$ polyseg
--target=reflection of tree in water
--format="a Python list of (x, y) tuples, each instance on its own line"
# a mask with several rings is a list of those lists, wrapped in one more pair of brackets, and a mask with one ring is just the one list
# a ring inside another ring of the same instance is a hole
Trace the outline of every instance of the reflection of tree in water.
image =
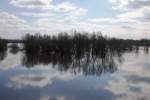
[[(75, 73), (82, 73), (85, 75), (95, 74), (96, 75), (101, 75), (101, 73), (111, 72), (111, 73), (115, 71), (117, 68), (116, 59), (117, 57), (117, 61), (121, 62), (122, 61), (121, 57), (123, 52), (128, 51), (135, 51), (137, 54), (139, 50), (139, 46), (144, 46), (145, 48), (144, 49), (145, 53), (148, 53), (150, 44), (150, 40), (126, 40), (103, 37), (100, 33), (90, 35), (86, 34), (75, 33), (74, 35), (70, 35), (63, 33), (65, 34), (60, 34), (57, 36), (52, 36), (42, 35), (44, 36), (38, 35), (31, 35), (27, 34), (23, 39), (23, 47), (24, 48), (20, 49), (18, 44), (14, 44), (10, 46), (10, 52), (16, 55), (19, 50), (20, 50), (24, 52), (24, 56), (22, 62), (26, 67), (33, 67), (36, 65), (42, 64), (45, 65), (52, 64), (53, 66), (61, 71), (65, 71), (70, 70)], [(0, 39), (0, 60), (2, 60), (5, 58), (7, 49), (7, 45), (6, 41)]]
[(7, 50), (2, 50), (4, 51), (0, 50), (0, 61), (5, 59), (5, 58), (7, 54)]
[(45, 65), (52, 64), (53, 66), (54, 67), (61, 71), (65, 71), (70, 70), (74, 73), (76, 74), (81, 72), (82, 73), (85, 75), (102, 75), (100, 74), (109, 72), (112, 73), (117, 70), (117, 65), (115, 62), (114, 58), (120, 58), (121, 56), (121, 52), (113, 51), (101, 48), (97, 50), (96, 50), (92, 48), (88, 51), (84, 49), (76, 48), (68, 50), (67, 49), (67, 53), (64, 49), (48, 52), (42, 50), (42, 49), (31, 52), (33, 50), (29, 51), (25, 51), (25, 53), (23, 59), (23, 65), (25, 65), (27, 67), (33, 67), (36, 65), (41, 64)]
[(20, 49), (18, 44), (12, 44), (8, 47), (10, 47), (10, 53), (15, 54), (17, 54), (18, 53)]
[(97, 35), (93, 34), (94, 35), (80, 34), (76, 34), (72, 36), (70, 36), (66, 34), (59, 34), (58, 36), (54, 36), (52, 37), (48, 36), (34, 35), (28, 35), (23, 39), (25, 40), (24, 47), (25, 52), (22, 63), (28, 67), (32, 67), (39, 64), (42, 64), (47, 65), (52, 63), (53, 67), (57, 68), (61, 71), (65, 71), (70, 70), (75, 73), (79, 73), (80, 72), (85, 74), (86, 75), (94, 74), (97, 75), (101, 75), (101, 73), (112, 72), (113, 72), (117, 69), (117, 65), (114, 59), (115, 58), (121, 58), (122, 52), (123, 52), (130, 49), (132, 47), (125, 44), (127, 43), (123, 43), (119, 46), (120, 40), (110, 40), (105, 37), (101, 35)]
[(144, 53), (147, 54), (149, 53), (149, 47), (144, 47)]
[(7, 54), (7, 43), (3, 40), (0, 39), (0, 62), (2, 59), (3, 61), (6, 56)]

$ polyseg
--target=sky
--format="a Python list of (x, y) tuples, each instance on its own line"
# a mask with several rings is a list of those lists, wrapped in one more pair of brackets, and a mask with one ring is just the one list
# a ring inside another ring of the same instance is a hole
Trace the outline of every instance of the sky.
[(75, 30), (82, 32), (90, 32), (92, 35), (92, 32), (102, 32), (103, 35), (107, 35), (109, 37), (136, 39), (146, 38), (150, 38), (150, 0), (0, 0), (0, 37), (5, 38), (20, 38), (27, 33), (35, 34), (36, 33), (54, 35), (60, 32), (69, 32), (70, 34)]

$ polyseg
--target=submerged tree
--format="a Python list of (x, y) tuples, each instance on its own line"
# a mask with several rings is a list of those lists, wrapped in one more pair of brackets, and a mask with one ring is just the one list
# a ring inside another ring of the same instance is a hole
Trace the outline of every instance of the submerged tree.
[(62, 71), (71, 70), (75, 73), (81, 72), (85, 75), (93, 74), (97, 75), (101, 75), (101, 73), (109, 72), (113, 72), (117, 69), (116, 64), (114, 60), (114, 57), (120, 57), (118, 53), (122, 54), (121, 53), (121, 51), (116, 51), (115, 52), (116, 48), (113, 50), (110, 49), (110, 45), (107, 38), (98, 33), (93, 33), (95, 34), (90, 35), (86, 33), (82, 34), (78, 33), (74, 33), (73, 35), (69, 35), (66, 33), (61, 33), (57, 36), (53, 36), (51, 37), (46, 35), (42, 36), (38, 34), (39, 35), (26, 35), (24, 39), (25, 40), (24, 47), (25, 52), (23, 61), (21, 62), (28, 67), (33, 67), (34, 65), (43, 64), (45, 65), (52, 64), (54, 68), (56, 65), (58, 69)]

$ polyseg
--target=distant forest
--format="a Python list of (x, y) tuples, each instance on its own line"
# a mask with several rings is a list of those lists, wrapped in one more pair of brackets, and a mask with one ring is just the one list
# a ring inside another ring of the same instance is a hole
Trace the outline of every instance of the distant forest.
[(74, 32), (73, 35), (69, 35), (69, 33), (63, 32), (65, 33), (60, 33), (57, 35), (49, 36), (51, 35), (43, 35), (37, 34), (33, 35), (29, 34), (26, 34), (22, 39), (18, 40), (4, 39), (0, 38), (0, 49), (2, 49), (2, 47), (8, 43), (24, 43), (25, 46), (31, 46), (35, 45), (40, 46), (44, 45), (48, 47), (52, 46), (54, 48), (59, 45), (68, 46), (69, 48), (69, 44), (71, 46), (80, 45), (81, 47), (94, 46), (103, 48), (104, 45), (108, 47), (127, 49), (128, 49), (134, 46), (135, 47), (140, 46), (149, 47), (150, 45), (150, 40), (148, 39), (135, 40), (129, 39), (128, 39), (110, 38), (106, 36), (104, 36), (99, 32), (91, 34), (87, 33), (84, 33)]

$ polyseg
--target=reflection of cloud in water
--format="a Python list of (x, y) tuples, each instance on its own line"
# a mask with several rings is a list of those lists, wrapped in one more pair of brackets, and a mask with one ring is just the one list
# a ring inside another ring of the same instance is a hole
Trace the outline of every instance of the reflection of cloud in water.
[(38, 100), (50, 100), (50, 97), (46, 95), (39, 98), (41, 99)]
[[(115, 98), (111, 92), (102, 88), (100, 89), (93, 88), (93, 84), (94, 86), (96, 85), (93, 81), (86, 78), (82, 79), (77, 78), (75, 77), (74, 79), (74, 74), (72, 74), (68, 71), (64, 72), (61, 72), (56, 69), (52, 68), (46, 68), (46, 69), (39, 66), (37, 66), (29, 70), (32, 70), (31, 73), (19, 74), (16, 75), (11, 77), (10, 80), (7, 84), (7, 85), (10, 90), (15, 90), (15, 92), (11, 94), (15, 95), (17, 91), (18, 92), (23, 91), (24, 94), (23, 95), (28, 97), (28, 95), (25, 90), (25, 94), (24, 91), (24, 90), (29, 89), (29, 93), (40, 93), (40, 96), (39, 94), (35, 95), (32, 95), (39, 99), (33, 99), (36, 100), (93, 100), (91, 99), (96, 100), (100, 98), (103, 100), (115, 100)], [(64, 80), (62, 81), (58, 81), (60, 80)], [(72, 81), (68, 81), (66, 80), (70, 80)], [(98, 80), (97, 82), (99, 83)], [(43, 90), (45, 91), (40, 91)], [(39, 72), (40, 71), (42, 72)]]
[(16, 66), (21, 64), (20, 58), (21, 60), (22, 58), (21, 57), (21, 53), (20, 52), (18, 53), (15, 55), (14, 55), (10, 53), (8, 55), (0, 64), (0, 70), (7, 70), (15, 68)]
[(65, 100), (67, 99), (63, 96), (49, 97), (51, 96), (45, 95), (39, 98), (41, 99), (38, 100)]
[(114, 77), (113, 80), (108, 82), (108, 86), (105, 86), (105, 90), (106, 89), (111, 91), (117, 96), (118, 100), (150, 100), (150, 77), (150, 70), (145, 63), (147, 63), (150, 56), (148, 55), (139, 54), (139, 57), (134, 56), (130, 53), (129, 55), (125, 55), (125, 58), (127, 58), (123, 64), (122, 63), (122, 67), (118, 68), (119, 72), (114, 74), (113, 77)]
[(134, 83), (138, 83), (142, 82), (150, 84), (150, 77), (145, 77), (133, 75), (129, 77), (128, 76), (128, 81)]
[(146, 87), (145, 84), (142, 83), (140, 84), (135, 85), (135, 84), (127, 82), (127, 81), (123, 79), (124, 80), (118, 79), (117, 81), (115, 80), (109, 83), (109, 86), (104, 87), (106, 88), (106, 89), (111, 91), (116, 95), (117, 99), (118, 100), (149, 100), (150, 98), (149, 94), (149, 90), (147, 89), (150, 89), (148, 83)]
[(8, 87), (21, 88), (28, 86), (34, 87), (38, 87), (41, 88), (51, 84), (55, 81), (58, 80), (69, 80), (73, 79), (73, 75), (69, 73), (65, 72), (67, 73), (61, 73), (57, 71), (52, 73), (48, 72), (38, 73), (33, 74), (35, 73), (29, 74), (22, 74), (14, 76), (9, 79), (12, 81), (7, 84)]
[(47, 85), (47, 84), (51, 84), (52, 81), (49, 80), (49, 78), (41, 75), (42, 76), (32, 75), (17, 75), (19, 76), (15, 76), (11, 78), (11, 81), (16, 82), (16, 85), (17, 87), (28, 86), (26, 85), (30, 86), (39, 87), (43, 87)]

